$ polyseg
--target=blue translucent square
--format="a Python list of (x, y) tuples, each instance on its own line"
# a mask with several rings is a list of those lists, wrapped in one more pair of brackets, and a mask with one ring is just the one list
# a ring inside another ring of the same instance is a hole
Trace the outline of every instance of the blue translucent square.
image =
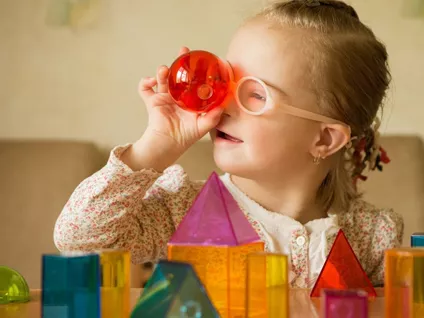
[(411, 237), (411, 247), (424, 247), (424, 233), (422, 232), (420, 233), (413, 233)]
[(170, 261), (160, 261), (145, 288), (143, 293), (131, 314), (131, 318), (181, 317), (206, 318), (219, 318), (218, 312), (211, 302), (206, 291), (191, 265), (186, 263)]
[(100, 264), (99, 255), (95, 254), (80, 254), (47, 255), (43, 255), (42, 260), (42, 318), (100, 318)]

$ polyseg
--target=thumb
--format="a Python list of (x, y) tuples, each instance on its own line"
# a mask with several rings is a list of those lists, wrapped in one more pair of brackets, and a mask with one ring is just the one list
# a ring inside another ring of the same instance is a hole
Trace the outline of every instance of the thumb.
[(198, 118), (198, 126), (199, 134), (202, 136), (206, 134), (207, 133), (218, 124), (221, 118), (222, 112), (223, 114), (224, 108), (222, 107), (217, 107), (202, 115)]

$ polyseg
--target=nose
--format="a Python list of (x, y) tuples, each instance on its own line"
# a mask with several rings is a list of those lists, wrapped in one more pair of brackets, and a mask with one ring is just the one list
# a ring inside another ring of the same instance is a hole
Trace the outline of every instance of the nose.
[(222, 105), (224, 109), (223, 114), (224, 115), (231, 117), (234, 117), (239, 116), (240, 112), (240, 108), (238, 106), (233, 92), (230, 92), (224, 101)]

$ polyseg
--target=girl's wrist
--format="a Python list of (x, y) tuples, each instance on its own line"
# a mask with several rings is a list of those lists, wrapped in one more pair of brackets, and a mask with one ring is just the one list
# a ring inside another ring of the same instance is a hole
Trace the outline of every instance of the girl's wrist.
[(163, 172), (168, 167), (175, 163), (180, 156), (187, 150), (182, 147), (174, 140), (170, 137), (148, 129), (139, 140), (138, 140), (125, 151), (121, 156), (121, 160), (133, 170), (138, 171), (144, 169), (153, 169), (158, 172)]

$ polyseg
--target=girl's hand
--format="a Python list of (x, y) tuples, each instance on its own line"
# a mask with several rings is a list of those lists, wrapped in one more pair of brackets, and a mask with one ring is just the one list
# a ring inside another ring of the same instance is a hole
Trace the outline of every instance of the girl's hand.
[[(140, 83), (139, 88), (139, 92), (147, 108), (149, 116), (148, 127), (146, 133), (153, 134), (173, 140), (175, 143), (176, 147), (186, 150), (193, 144), (200, 139), (218, 124), (222, 111), (221, 107), (216, 108), (207, 113), (202, 115), (181, 109), (172, 99), (168, 91), (168, 79), (169, 69), (165, 66), (161, 66), (158, 70), (155, 78), (143, 78)], [(184, 47), (180, 49), (179, 56), (190, 51), (187, 48)], [(152, 89), (156, 86), (156, 92)]]
[[(144, 78), (140, 81), (139, 88), (139, 93), (145, 104), (147, 109), (149, 118), (148, 122), (148, 126), (142, 137), (124, 152), (120, 159), (133, 170), (140, 170), (146, 168), (151, 168), (157, 171), (162, 171), (172, 164), (192, 145), (206, 134), (218, 124), (223, 110), (220, 106), (202, 115), (181, 109), (172, 99), (168, 91), (168, 78), (169, 70), (166, 66), (162, 66), (158, 70), (155, 78)], [(190, 52), (187, 48), (183, 47), (180, 51), (180, 55)]]

